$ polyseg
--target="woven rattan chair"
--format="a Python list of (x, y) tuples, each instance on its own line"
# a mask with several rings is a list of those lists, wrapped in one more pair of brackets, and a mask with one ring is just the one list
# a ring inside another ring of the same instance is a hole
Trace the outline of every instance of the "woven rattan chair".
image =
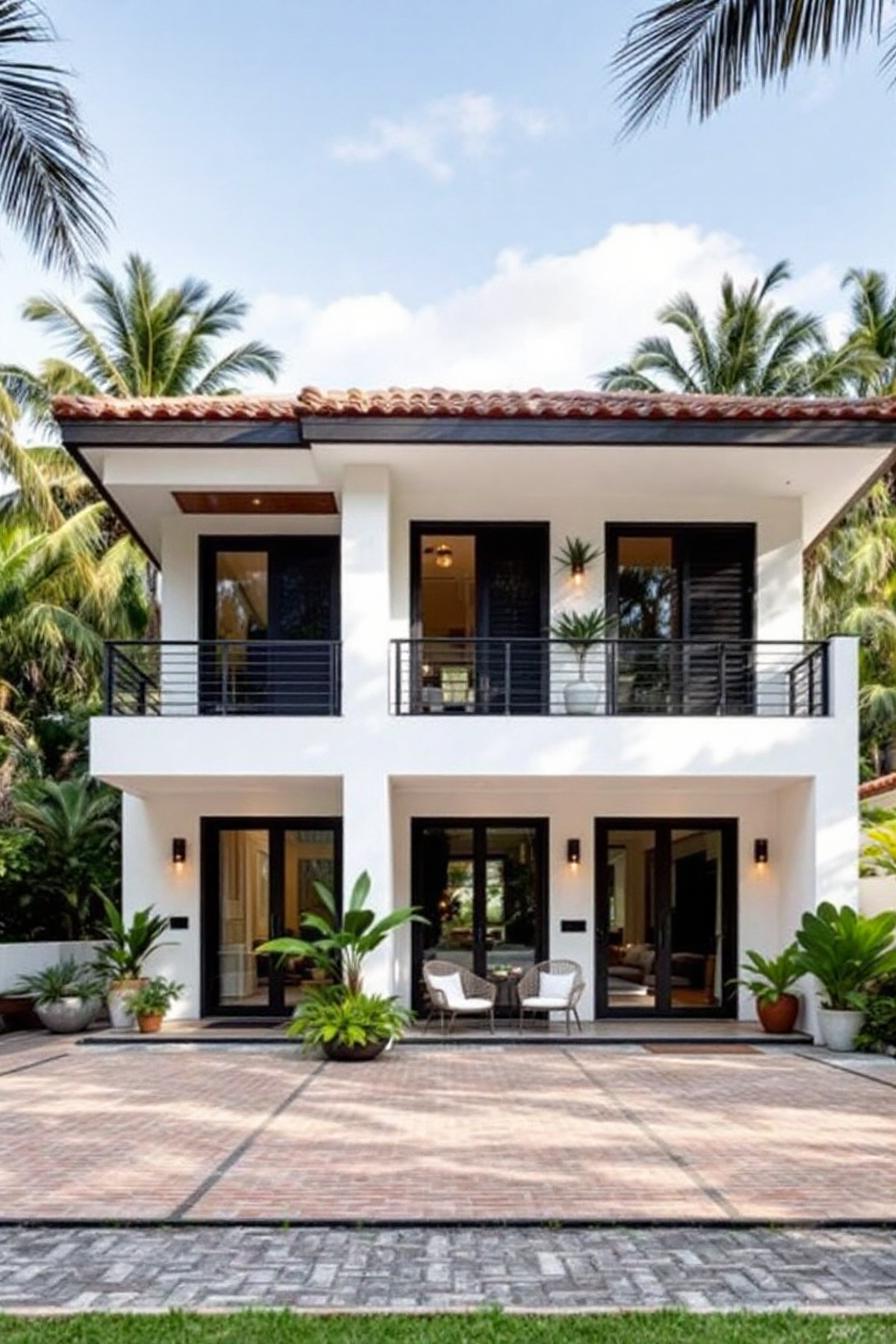
[[(577, 1009), (577, 1005), (585, 986), (581, 967), (575, 961), (554, 959), (538, 963), (529, 969), (520, 980), (517, 989), (519, 1004), (519, 1029), (522, 1030), (524, 1015), (527, 1011), (532, 1013), (558, 1011), (565, 1011), (567, 1035), (571, 1034), (571, 1016), (574, 1016), (581, 1033), (582, 1028)], [(565, 995), (542, 993), (542, 974), (554, 976), (573, 976), (569, 990)]]
[[(476, 975), (464, 967), (452, 962), (434, 960), (423, 963), (423, 976), (429, 1007), (429, 1013), (424, 1026), (425, 1031), (433, 1017), (438, 1014), (442, 1031), (445, 1031), (445, 1018), (449, 1018), (448, 1031), (452, 1030), (457, 1016), (488, 1015), (490, 1030), (494, 1035), (494, 1007), (496, 995), (496, 986)], [(462, 996), (450, 993), (446, 982), (450, 977), (450, 986), (456, 988), (455, 975), (460, 977)]]

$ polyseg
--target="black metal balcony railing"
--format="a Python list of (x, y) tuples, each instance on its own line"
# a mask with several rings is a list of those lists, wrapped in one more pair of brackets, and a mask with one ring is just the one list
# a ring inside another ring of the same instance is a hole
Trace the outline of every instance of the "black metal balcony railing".
[(394, 714), (648, 715), (821, 716), (828, 714), (828, 645), (823, 642), (671, 640), (604, 640), (578, 652), (562, 641), (550, 639), (429, 639), (393, 640), (391, 674), (391, 709)]
[(105, 670), (105, 713), (112, 715), (143, 716), (170, 715), (336, 715), (340, 714), (341, 648), (339, 641), (209, 641), (121, 641), (107, 644)]

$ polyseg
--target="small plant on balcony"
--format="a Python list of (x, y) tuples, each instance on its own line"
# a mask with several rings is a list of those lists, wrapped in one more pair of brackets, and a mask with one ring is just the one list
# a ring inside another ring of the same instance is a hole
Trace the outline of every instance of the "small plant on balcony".
[(567, 537), (555, 558), (561, 569), (568, 570), (575, 584), (582, 584), (587, 567), (595, 562), (600, 556), (600, 552), (588, 542), (578, 537)]
[(550, 628), (553, 637), (566, 645), (576, 657), (579, 677), (563, 689), (568, 714), (590, 714), (596, 711), (599, 695), (599, 687), (586, 681), (586, 665), (589, 652), (600, 641), (607, 638), (612, 627), (612, 620), (603, 610), (593, 609), (586, 612), (562, 612)]

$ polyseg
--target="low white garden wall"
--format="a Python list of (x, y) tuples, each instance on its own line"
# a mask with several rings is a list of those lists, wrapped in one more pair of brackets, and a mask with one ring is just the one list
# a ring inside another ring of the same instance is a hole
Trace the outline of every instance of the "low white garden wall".
[(78, 941), (55, 941), (0, 943), (0, 993), (8, 993), (14, 990), (20, 976), (39, 972), (71, 956), (80, 964), (92, 961), (100, 944), (96, 941)]
[(861, 878), (859, 884), (859, 909), (862, 914), (870, 917), (882, 912), (896, 910), (896, 876), (871, 876)]

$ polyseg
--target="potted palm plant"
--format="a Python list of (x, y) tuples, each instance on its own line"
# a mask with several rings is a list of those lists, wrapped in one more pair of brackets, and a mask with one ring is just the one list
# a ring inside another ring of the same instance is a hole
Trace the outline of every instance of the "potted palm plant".
[(34, 1008), (41, 1023), (49, 1030), (56, 1033), (71, 1033), (85, 1030), (95, 1018), (102, 1004), (103, 984), (92, 966), (79, 963), (73, 958), (66, 958), (54, 966), (20, 977), (17, 991), (33, 996)]
[(300, 924), (319, 936), (312, 938), (280, 937), (255, 948), (256, 955), (273, 955), (282, 959), (305, 958), (326, 971), (335, 984), (306, 991), (296, 1009), (286, 1032), (302, 1040), (305, 1048), (320, 1046), (328, 1058), (346, 1061), (369, 1060), (382, 1053), (391, 1042), (401, 1036), (412, 1015), (392, 997), (366, 994), (363, 989), (362, 963), (396, 928), (411, 922), (427, 922), (414, 906), (397, 908), (378, 920), (367, 904), (371, 886), (369, 873), (361, 872), (353, 886), (347, 909), (340, 915), (334, 894), (323, 882), (314, 884), (325, 914), (306, 913)]
[(758, 1018), (764, 1030), (770, 1034), (787, 1034), (793, 1031), (799, 1011), (799, 996), (789, 991), (802, 975), (803, 970), (799, 949), (796, 943), (791, 943), (776, 957), (766, 958), (754, 950), (747, 950), (741, 969), (745, 976), (732, 982), (749, 990), (754, 996)]
[(575, 656), (578, 668), (578, 679), (564, 686), (564, 696), (566, 712), (571, 715), (593, 714), (597, 709), (600, 691), (599, 685), (585, 680), (588, 653), (593, 646), (606, 637), (612, 625), (612, 620), (603, 610), (593, 609), (582, 613), (566, 611), (560, 614), (550, 628), (554, 638), (567, 645)]
[(148, 1034), (160, 1031), (164, 1019), (173, 1004), (183, 991), (183, 986), (162, 977), (156, 977), (145, 982), (128, 997), (127, 1005), (130, 1012), (135, 1019), (140, 1032)]
[(129, 998), (146, 983), (143, 975), (144, 963), (152, 952), (165, 945), (161, 940), (169, 927), (169, 919), (152, 913), (152, 906), (136, 911), (130, 924), (126, 926), (122, 914), (108, 898), (103, 897), (105, 920), (99, 932), (103, 941), (94, 964), (97, 971), (106, 978), (107, 986), (107, 1005), (112, 1026), (121, 1029), (133, 1027), (135, 1018), (129, 1006)]
[(814, 975), (820, 984), (823, 997), (818, 1011), (823, 1041), (830, 1050), (852, 1051), (863, 1022), (862, 996), (869, 983), (896, 973), (896, 947), (893, 942), (896, 931), (896, 911), (886, 911), (872, 917), (862, 916), (846, 905), (837, 909), (832, 903), (823, 902), (814, 913), (806, 911), (796, 935), (803, 971)]

